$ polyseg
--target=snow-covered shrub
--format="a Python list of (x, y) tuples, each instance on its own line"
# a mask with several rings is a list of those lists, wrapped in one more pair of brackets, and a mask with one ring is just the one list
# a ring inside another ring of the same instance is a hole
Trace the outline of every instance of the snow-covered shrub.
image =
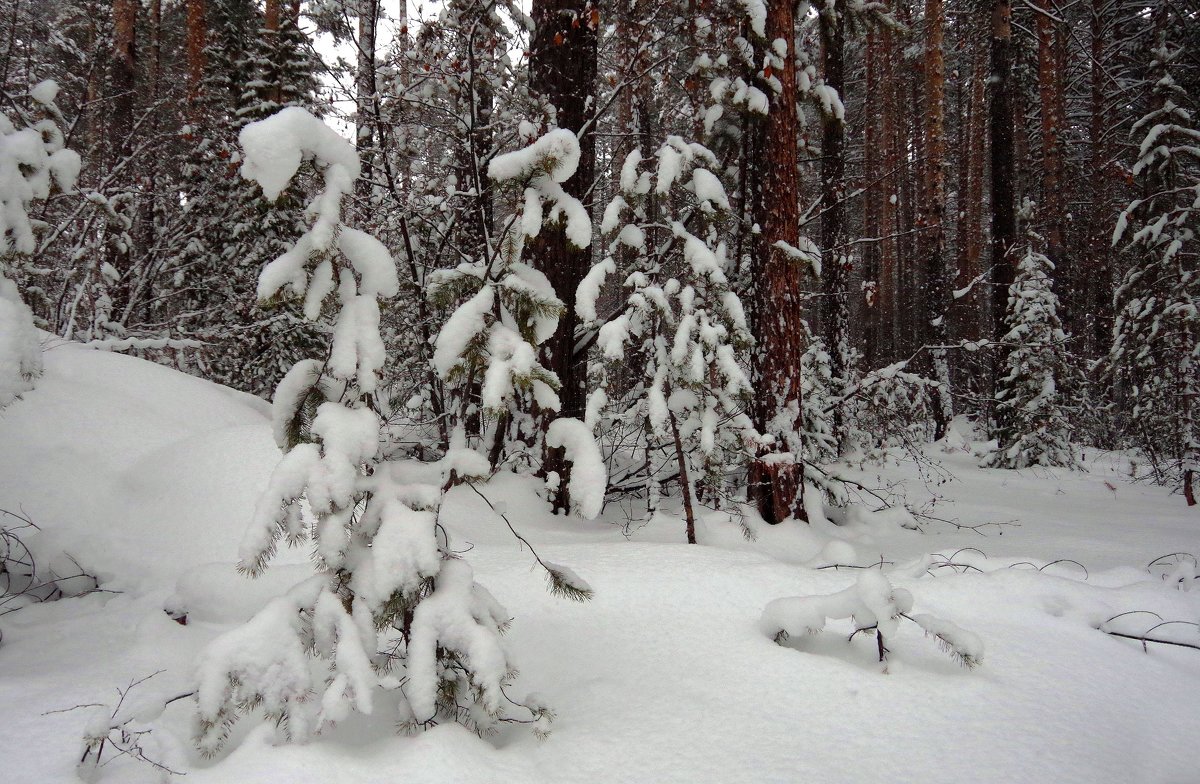
[(1009, 330), (1002, 339), (1011, 346), (1006, 355), (1005, 372), (998, 382), (996, 393), (999, 446), (983, 460), (985, 466), (1017, 469), (1032, 466), (1074, 467), (1077, 462), (1070, 441), (1072, 427), (1063, 408), (1059, 386), (1066, 376), (1065, 346), (1067, 339), (1058, 315), (1058, 299), (1054, 292), (1050, 275), (1054, 264), (1032, 246), (1037, 237), (1031, 236), (1029, 245), (1018, 266), (1016, 279), (1010, 288), (1006, 321)]
[(931, 401), (930, 388), (933, 382), (922, 376), (906, 370), (907, 362), (901, 361), (866, 373), (851, 380), (844, 404), (847, 409), (847, 440), (867, 460), (885, 459), (890, 449), (900, 447), (911, 453), (918, 451), (928, 439)]
[[(717, 502), (729, 490), (728, 474), (741, 466), (759, 438), (745, 410), (752, 391), (744, 369), (751, 340), (741, 302), (726, 280), (727, 252), (721, 229), (729, 221), (730, 203), (717, 173), (719, 166), (713, 154), (703, 146), (672, 136), (658, 149), (655, 171), (645, 170), (640, 152), (634, 149), (622, 164), (620, 191), (606, 207), (601, 229), (610, 240), (605, 256), (579, 285), (576, 309), (581, 321), (596, 332), (598, 351), (606, 366), (588, 412), (593, 417), (609, 402), (614, 418), (645, 421), (643, 448), (647, 454), (666, 444), (680, 478), (690, 541), (694, 541), (691, 504), (695, 498)], [(597, 311), (597, 299), (607, 278), (614, 277), (623, 285), (621, 307), (602, 322)], [(662, 214), (672, 211), (678, 219), (668, 220), (669, 234), (655, 239)]]
[(0, 409), (31, 388), (42, 367), (41, 350), (31, 311), (19, 295), (16, 285), (6, 274), (9, 265), (17, 256), (30, 256), (36, 249), (35, 230), (27, 211), (34, 202), (47, 199), (55, 188), (67, 192), (74, 188), (81, 164), (79, 155), (65, 147), (63, 134), (56, 121), (62, 118), (54, 103), (59, 88), (54, 81), (44, 81), (33, 87), (29, 94), (31, 101), (46, 117), (38, 121), (18, 110), (15, 122), (6, 111), (0, 114)]
[[(289, 108), (243, 129), (244, 176), (258, 182), (267, 198), (277, 198), (305, 159), (323, 174), (325, 186), (309, 206), (313, 224), (293, 248), (263, 268), (258, 293), (264, 300), (282, 291), (303, 299), (305, 314), (314, 319), (330, 299), (337, 303), (335, 323), (326, 357), (299, 362), (278, 386), (274, 406), (276, 439), (285, 453), (258, 505), (239, 552), (241, 569), (253, 575), (265, 569), (279, 541), (312, 543), (319, 573), (270, 603), (248, 623), (216, 639), (202, 653), (197, 669), (197, 743), (207, 754), (217, 751), (238, 716), (255, 710), (280, 725), (287, 738), (304, 739), (356, 712), (372, 713), (382, 701), (390, 713), (386, 721), (414, 727), (456, 720), (484, 734), (503, 721), (526, 721), (542, 732), (550, 715), (543, 706), (512, 701), (504, 691), (514, 672), (500, 637), (509, 616), (473, 578), (470, 566), (452, 553), (445, 531), (437, 524), (442, 488), (405, 477), (404, 465), (381, 458), (382, 424), (373, 400), (385, 354), (379, 331), (379, 299), (397, 293), (397, 272), (389, 252), (376, 238), (341, 223), (341, 205), (361, 170), (354, 147), (303, 109)], [(463, 456), (447, 455), (463, 465)]]
[(896, 635), (901, 618), (913, 622), (936, 639), (940, 647), (962, 665), (971, 668), (983, 661), (983, 644), (979, 637), (950, 621), (926, 614), (912, 614), (913, 598), (909, 591), (895, 587), (881, 571), (866, 569), (861, 572), (854, 585), (834, 594), (782, 598), (771, 601), (764, 609), (760, 622), (761, 631), (779, 643), (791, 636), (819, 633), (829, 620), (850, 619), (856, 634), (863, 631), (875, 631), (879, 661), (886, 662), (887, 641)]

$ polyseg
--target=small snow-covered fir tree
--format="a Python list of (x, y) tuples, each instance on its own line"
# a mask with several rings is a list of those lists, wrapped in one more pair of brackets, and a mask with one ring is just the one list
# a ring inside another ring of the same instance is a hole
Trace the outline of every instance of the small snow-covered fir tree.
[(36, 247), (33, 223), (27, 213), (31, 205), (50, 196), (52, 190), (72, 191), (80, 170), (80, 157), (66, 147), (58, 122), (62, 118), (55, 104), (58, 88), (54, 81), (44, 81), (33, 87), (29, 92), (30, 111), (17, 108), (15, 122), (7, 110), (0, 114), (0, 409), (31, 388), (42, 367), (41, 350), (31, 311), (21, 298), (15, 282), (8, 277), (10, 263), (33, 253)]
[(1010, 288), (1006, 321), (1009, 330), (1002, 339), (1013, 346), (1007, 354), (1004, 374), (998, 383), (996, 394), (996, 413), (999, 443), (996, 450), (985, 457), (984, 466), (1015, 469), (1033, 466), (1073, 467), (1077, 461), (1070, 441), (1072, 427), (1063, 408), (1058, 386), (1064, 379), (1067, 366), (1065, 355), (1067, 338), (1058, 315), (1058, 299), (1054, 292), (1050, 275), (1054, 266), (1047, 257), (1035, 249), (1036, 235), (1031, 234), (1026, 251), (1018, 265), (1017, 277)]
[[(566, 130), (553, 130), (522, 149), (492, 158), (487, 175), (505, 191), (519, 197), (520, 207), (507, 218), (485, 257), (433, 275), (430, 294), (435, 304), (446, 309), (459, 302), (438, 334), (433, 360), (437, 372), (450, 388), (461, 423), (480, 416), (490, 424), (490, 432), (478, 432), (478, 439), (488, 444), (489, 462), (498, 466), (509, 444), (536, 431), (531, 416), (534, 410), (557, 412), (559, 379), (538, 361), (537, 349), (555, 330), (564, 307), (544, 274), (521, 260), (526, 241), (537, 236), (546, 222), (563, 222), (570, 241), (582, 248), (590, 243), (591, 221), (582, 204), (564, 190), (561, 184), (574, 174), (580, 153), (576, 135)], [(585, 517), (595, 517), (600, 511), (607, 479), (590, 431), (577, 420), (559, 419), (549, 428), (546, 438), (561, 440), (573, 468), (566, 498)]]
[[(758, 436), (745, 410), (752, 391), (743, 367), (751, 341), (741, 301), (728, 285), (726, 247), (720, 228), (729, 221), (730, 203), (717, 173), (721, 169), (711, 151), (673, 135), (657, 150), (654, 172), (644, 169), (640, 151), (631, 152), (621, 167), (621, 190), (606, 207), (601, 229), (611, 240), (605, 258), (594, 267), (579, 288), (576, 308), (582, 322), (598, 329), (598, 347), (608, 366), (588, 408), (592, 419), (611, 396), (617, 417), (644, 420), (644, 447), (647, 455), (664, 446), (674, 456), (670, 468), (679, 475), (689, 542), (696, 542), (693, 503), (703, 497), (717, 503), (728, 492), (728, 474), (743, 465)], [(622, 281), (624, 305), (598, 328), (597, 298), (608, 275)], [(677, 209), (662, 242), (655, 246), (656, 211), (660, 215)], [(616, 258), (625, 259), (618, 272)]]
[[(297, 363), (280, 384), (274, 399), (275, 436), (285, 453), (258, 505), (240, 549), (241, 568), (253, 575), (265, 569), (279, 542), (312, 542), (318, 573), (267, 605), (250, 622), (216, 639), (202, 652), (197, 670), (197, 743), (207, 754), (218, 750), (238, 716), (257, 710), (291, 738), (304, 739), (346, 718), (352, 712), (371, 713), (386, 703), (387, 723), (415, 727), (456, 720), (484, 734), (503, 721), (524, 721), (543, 731), (550, 714), (540, 704), (515, 702), (504, 692), (514, 673), (500, 637), (509, 616), (473, 578), (470, 566), (454, 554), (438, 518), (442, 489), (409, 476), (404, 465), (381, 457), (382, 425), (374, 399), (386, 353), (379, 331), (379, 300), (398, 293), (397, 272), (390, 253), (375, 237), (341, 223), (342, 203), (361, 171), (355, 148), (323, 122), (297, 107), (243, 128), (244, 176), (257, 182), (268, 199), (278, 198), (306, 159), (323, 175), (324, 187), (309, 206), (312, 224), (295, 246), (264, 268), (257, 293), (264, 300), (284, 291), (303, 300), (306, 315), (314, 319), (329, 300), (338, 312), (326, 355)], [(489, 467), (482, 456), (460, 444), (443, 461), (444, 474), (485, 475)]]
[(1194, 111), (1194, 102), (1175, 77), (1185, 67), (1186, 47), (1172, 39), (1189, 25), (1163, 2), (1154, 11), (1160, 33), (1151, 63), (1153, 108), (1133, 126), (1133, 133), (1143, 135), (1132, 174), (1143, 182), (1146, 196), (1135, 200), (1120, 214), (1113, 236), (1114, 246), (1127, 242), (1133, 258), (1114, 294), (1115, 321), (1109, 363), (1117, 391), (1129, 404), (1134, 443), (1147, 455), (1159, 482), (1179, 482), (1190, 504), (1195, 503), (1200, 475), (1200, 342), (1200, 244), (1197, 237), (1197, 222), (1200, 218), (1200, 127)]

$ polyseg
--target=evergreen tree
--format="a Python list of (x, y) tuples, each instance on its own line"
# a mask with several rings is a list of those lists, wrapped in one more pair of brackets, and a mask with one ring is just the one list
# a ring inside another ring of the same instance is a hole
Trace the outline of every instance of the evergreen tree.
[(1109, 361), (1117, 390), (1129, 400), (1133, 442), (1145, 453), (1159, 482), (1180, 483), (1189, 504), (1195, 503), (1197, 475), (1200, 466), (1200, 342), (1200, 264), (1196, 224), (1200, 217), (1200, 127), (1196, 120), (1194, 100), (1177, 79), (1187, 48), (1175, 39), (1188, 27), (1168, 3), (1159, 3), (1152, 16), (1157, 35), (1151, 63), (1152, 109), (1134, 125), (1133, 132), (1142, 136), (1132, 174), (1143, 182), (1144, 194), (1120, 213), (1112, 243), (1127, 243), (1132, 259), (1114, 295), (1115, 324)]
[[(312, 71), (298, 63), (294, 50), (303, 51), (304, 41), (285, 23), (276, 34), (252, 33), (261, 26), (261, 16), (250, 0), (213, 0), (207, 8), (208, 33), (200, 95), (183, 133), (193, 147), (183, 174), (188, 196), (184, 209), (191, 229), (175, 268), (181, 313), (177, 323), (181, 333), (206, 345), (200, 356), (200, 371), (210, 379), (267, 397), (294, 362), (319, 347), (318, 327), (281, 301), (259, 303), (255, 296), (258, 269), (286, 251), (303, 231), (303, 198), (290, 191), (271, 203), (236, 174), (241, 159), (236, 135), (249, 121), (266, 116), (277, 106), (271, 84), (294, 104), (310, 108), (316, 99)], [(267, 62), (278, 55), (286, 68)], [(311, 174), (299, 178), (306, 184)]]
[(53, 190), (68, 191), (73, 189), (80, 170), (80, 158), (75, 152), (66, 148), (60, 124), (63, 118), (55, 103), (59, 88), (54, 81), (43, 81), (31, 89), (27, 100), (17, 105), (13, 118), (7, 110), (0, 114), (0, 408), (5, 407), (20, 395), (32, 388), (35, 377), (42, 372), (41, 347), (31, 311), (21, 298), (15, 282), (8, 277), (14, 262), (32, 254), (36, 247), (33, 222), (28, 213), (34, 202), (47, 200)]
[[(607, 206), (601, 230), (611, 238), (606, 258), (594, 267), (579, 288), (576, 309), (584, 325), (597, 321), (596, 300), (605, 276), (612, 275), (623, 282), (624, 305), (598, 329), (598, 345), (605, 362), (611, 365), (589, 405), (589, 414), (611, 395), (617, 419), (633, 417), (645, 422), (642, 445), (647, 486), (658, 482), (651, 455), (664, 447), (675, 456), (666, 473), (678, 472), (689, 543), (696, 543), (694, 503), (703, 500), (715, 506), (731, 494), (729, 482), (759, 441), (746, 410), (751, 402), (751, 385), (745, 372), (751, 340), (741, 300), (729, 287), (726, 272), (729, 266), (724, 231), (728, 229), (731, 205), (719, 177), (713, 172), (720, 167), (711, 150), (673, 135), (658, 149), (656, 173), (643, 171), (640, 151), (628, 155), (621, 170), (621, 191)], [(648, 232), (660, 221), (670, 226), (671, 237), (658, 247), (648, 244)], [(652, 190), (657, 214), (649, 212)], [(627, 259), (618, 271), (616, 257)], [(626, 393), (616, 385), (622, 381), (629, 387)]]
[[(328, 300), (336, 310), (336, 322), (324, 358), (298, 362), (281, 382), (274, 399), (276, 441), (286, 452), (259, 504), (241, 547), (241, 568), (253, 575), (265, 569), (279, 541), (312, 541), (319, 573), (270, 603), (243, 626), (216, 639), (202, 654), (197, 675), (198, 745), (214, 754), (239, 715), (259, 707), (291, 738), (303, 739), (356, 713), (372, 713), (379, 694), (390, 691), (403, 725), (417, 727), (455, 720), (486, 734), (504, 721), (523, 721), (544, 732), (550, 713), (539, 704), (514, 702), (504, 691), (514, 674), (500, 639), (509, 616), (486, 590), (474, 582), (471, 567), (454, 553), (439, 521), (440, 489), (405, 476), (404, 466), (381, 457), (382, 426), (374, 401), (386, 352), (379, 331), (379, 300), (399, 292), (394, 260), (377, 238), (341, 223), (342, 204), (360, 173), (360, 161), (352, 145), (318, 119), (294, 106), (246, 127), (239, 136), (247, 157), (242, 174), (257, 181), (268, 200), (279, 196), (307, 158), (323, 176), (324, 187), (310, 204), (314, 222), (293, 248), (263, 268), (258, 294), (265, 299), (283, 291), (303, 299), (306, 316), (314, 320)], [(479, 478), (489, 471), (485, 458), (459, 443), (441, 463), (446, 478)], [(547, 567), (557, 590), (584, 599), (590, 591), (579, 580)], [(301, 496), (312, 512), (311, 521), (300, 513)]]
[(998, 382), (996, 397), (999, 444), (984, 462), (985, 466), (1016, 469), (1034, 466), (1075, 467), (1076, 460), (1070, 441), (1072, 428), (1058, 391), (1066, 376), (1066, 337), (1058, 315), (1059, 304), (1050, 276), (1054, 268), (1049, 259), (1033, 247), (1040, 238), (1031, 233), (1025, 253), (1018, 265), (1016, 279), (1010, 287), (1006, 320), (1008, 330), (1002, 339), (1008, 345), (1003, 374)]

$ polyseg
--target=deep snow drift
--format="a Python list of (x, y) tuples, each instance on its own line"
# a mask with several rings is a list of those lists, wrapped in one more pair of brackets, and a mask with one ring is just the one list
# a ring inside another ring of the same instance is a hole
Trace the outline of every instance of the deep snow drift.
[[(1200, 583), (1169, 581), (1149, 561), (1175, 551), (1200, 552), (1200, 515), (1158, 487), (1130, 484), (1123, 458), (1084, 451), (1089, 473), (980, 470), (966, 443), (953, 452), (930, 446), (933, 469), (907, 462), (842, 469), (870, 487), (896, 486), (918, 510), (980, 529), (921, 519), (861, 506), (833, 524), (753, 526), (758, 539), (748, 542), (726, 515), (706, 514), (698, 523), (699, 546), (683, 545), (683, 521), (670, 513), (629, 532), (615, 504), (597, 522), (552, 516), (530, 480), (502, 474), (482, 491), (503, 508), (545, 559), (573, 568), (596, 592), (582, 605), (555, 598), (501, 520), (469, 489), (452, 492), (441, 514), (482, 583), (515, 615), (507, 640), (522, 671), (517, 692), (537, 692), (559, 715), (545, 742), (517, 727), (485, 741), (454, 725), (410, 737), (395, 735), (382, 693), (371, 718), (354, 717), (307, 746), (277, 745), (270, 727), (244, 720), (223, 755), (207, 761), (190, 750), (192, 701), (170, 704), (143, 743), (148, 755), (199, 782), (849, 782), (1194, 782), (1200, 767), (1200, 651), (1113, 638), (1095, 628), (1118, 613), (1142, 610), (1170, 619), (1200, 622)], [(43, 530), (23, 537), (43, 565), (70, 570), (68, 555), (100, 579), (105, 592), (25, 607), (0, 617), (0, 767), (12, 782), (74, 781), (90, 711), (51, 712), (85, 703), (115, 704), (117, 688), (162, 670), (130, 693), (129, 703), (149, 704), (191, 689), (192, 657), (202, 646), (310, 572), (305, 552), (283, 550), (263, 577), (253, 582), (232, 571), (239, 540), (277, 458), (265, 403), (134, 358), (57, 344), (45, 353), (46, 371), (33, 392), (0, 413), (0, 509), (23, 512)], [(841, 620), (778, 645), (759, 628), (763, 609), (776, 598), (835, 594), (855, 585), (859, 570), (816, 566), (880, 562), (891, 583), (911, 594), (912, 611), (944, 618), (979, 637), (984, 661), (972, 671), (957, 666), (913, 623), (898, 626), (885, 673), (872, 640)], [(158, 781), (162, 772), (124, 757), (92, 773), (101, 782)], [(1146, 614), (1114, 621), (1114, 630), (1140, 633), (1155, 622)], [(1198, 644), (1195, 626), (1161, 628), (1156, 635)], [(163, 608), (188, 617), (187, 626), (174, 623)]]

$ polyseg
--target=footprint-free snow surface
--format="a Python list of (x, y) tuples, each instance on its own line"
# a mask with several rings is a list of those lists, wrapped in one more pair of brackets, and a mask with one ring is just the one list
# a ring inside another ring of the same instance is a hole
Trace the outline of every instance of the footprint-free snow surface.
[[(1085, 450), (1086, 472), (981, 470), (965, 439), (956, 447), (930, 446), (926, 465), (908, 459), (839, 469), (867, 486), (902, 494), (924, 517), (884, 510), (871, 495), (832, 522), (752, 527), (753, 542), (725, 515), (707, 514), (698, 526), (701, 545), (683, 545), (683, 523), (674, 513), (631, 528), (615, 504), (597, 522), (552, 516), (531, 480), (503, 474), (483, 489), (549, 561), (569, 566), (596, 590), (585, 605), (555, 598), (503, 522), (470, 489), (453, 491), (442, 519), (477, 575), (514, 617), (507, 639), (521, 671), (514, 692), (535, 692), (557, 712), (552, 734), (542, 741), (518, 726), (482, 741), (458, 725), (399, 736), (382, 693), (371, 717), (354, 717), (307, 745), (282, 745), (270, 725), (244, 720), (219, 758), (203, 759), (190, 749), (191, 700), (179, 699), (143, 727), (146, 755), (185, 774), (191, 784), (462, 782), (1087, 782), (1200, 782), (1200, 649), (1119, 639), (1099, 627), (1138, 635), (1161, 620), (1200, 621), (1200, 584), (1180, 556), (1149, 567), (1159, 555), (1200, 551), (1200, 514), (1160, 488), (1130, 482), (1127, 459)], [(24, 514), (42, 529), (21, 531), (40, 564), (67, 575), (75, 563), (100, 578), (102, 591), (28, 606), (0, 615), (0, 772), (13, 784), (74, 782), (85, 730), (103, 708), (64, 709), (87, 704), (115, 705), (118, 689), (157, 672), (128, 693), (126, 713), (189, 690), (193, 657), (205, 643), (311, 572), (305, 551), (283, 551), (259, 581), (242, 578), (233, 569), (238, 540), (277, 458), (263, 402), (137, 359), (61, 345), (46, 351), (46, 373), (33, 391), (0, 413), (0, 509)], [(982, 665), (965, 670), (909, 623), (892, 639), (886, 668), (878, 662), (875, 639), (841, 622), (778, 644), (759, 627), (764, 605), (780, 597), (832, 594), (854, 584), (860, 567), (874, 564), (913, 596), (914, 613), (932, 613), (976, 634), (985, 646)], [(165, 772), (117, 756), (87, 776), (102, 782), (159, 781)], [(1200, 645), (1195, 625), (1170, 624), (1152, 636)]]

